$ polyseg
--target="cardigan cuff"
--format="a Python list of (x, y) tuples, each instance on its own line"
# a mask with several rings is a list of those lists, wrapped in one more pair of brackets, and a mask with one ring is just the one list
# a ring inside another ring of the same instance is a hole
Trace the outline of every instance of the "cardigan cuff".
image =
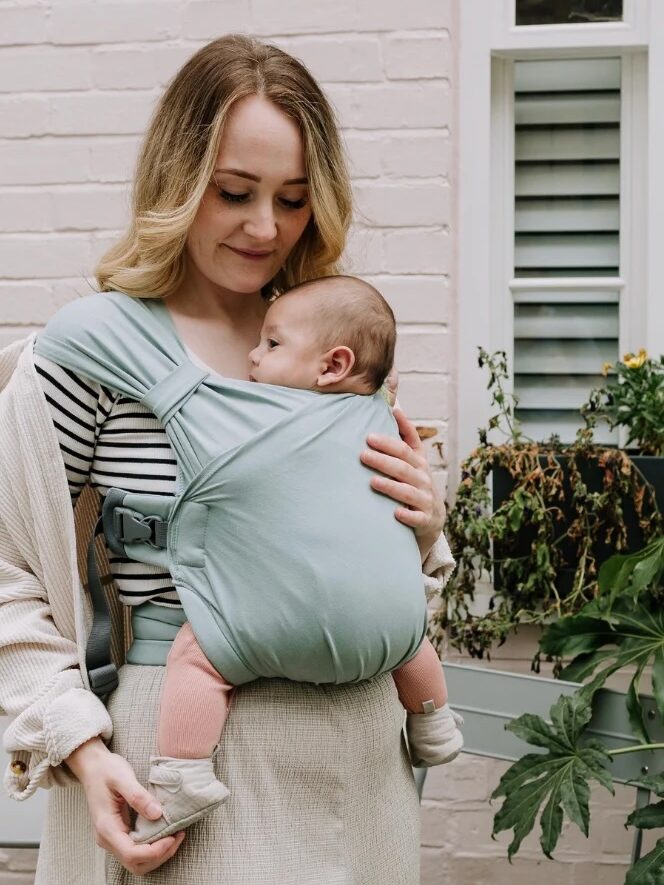
[(53, 700), (43, 714), (43, 727), (44, 749), (13, 749), (4, 779), (4, 785), (11, 798), (20, 801), (27, 799), (40, 787), (48, 789), (53, 786), (70, 786), (79, 782), (62, 762), (76, 749), (91, 738), (99, 736), (106, 740), (112, 736), (112, 723), (108, 712), (100, 699), (87, 689), (72, 688)]
[(437, 595), (439, 595), (453, 572), (456, 564), (451, 552), (445, 535), (442, 531), (429, 553), (422, 566), (426, 598), (429, 602)]

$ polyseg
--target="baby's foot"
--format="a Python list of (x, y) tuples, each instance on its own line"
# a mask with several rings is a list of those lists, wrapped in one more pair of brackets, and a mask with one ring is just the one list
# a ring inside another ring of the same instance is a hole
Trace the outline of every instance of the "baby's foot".
[(151, 766), (147, 788), (162, 806), (163, 816), (154, 821), (138, 816), (131, 838), (138, 843), (150, 843), (182, 829), (211, 812), (229, 796), (228, 788), (215, 777), (212, 759), (180, 759), (169, 757), (150, 757)]
[(463, 724), (463, 717), (451, 710), (447, 703), (442, 707), (431, 712), (407, 714), (406, 727), (412, 765), (416, 767), (426, 767), (443, 764), (453, 760), (463, 749), (463, 737), (458, 727)]

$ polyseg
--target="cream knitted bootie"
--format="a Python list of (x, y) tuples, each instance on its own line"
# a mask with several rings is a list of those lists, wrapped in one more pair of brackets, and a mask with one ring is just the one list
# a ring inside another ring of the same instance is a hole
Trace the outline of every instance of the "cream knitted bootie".
[(230, 791), (215, 777), (212, 759), (179, 759), (171, 757), (150, 757), (151, 766), (147, 788), (162, 806), (163, 816), (155, 821), (138, 816), (135, 829), (130, 835), (136, 843), (151, 843), (161, 838), (181, 830), (212, 811), (228, 797)]
[(432, 712), (407, 714), (406, 727), (412, 765), (416, 767), (427, 767), (443, 764), (453, 760), (463, 749), (463, 737), (458, 726), (463, 725), (463, 717), (451, 710), (447, 702), (444, 706)]

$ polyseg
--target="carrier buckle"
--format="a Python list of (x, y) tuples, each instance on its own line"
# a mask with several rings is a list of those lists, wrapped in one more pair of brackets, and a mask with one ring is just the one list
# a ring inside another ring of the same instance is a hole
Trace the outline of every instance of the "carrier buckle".
[(161, 521), (158, 516), (145, 516), (131, 509), (117, 506), (113, 512), (113, 527), (117, 538), (123, 543), (146, 542), (156, 547), (156, 524)]

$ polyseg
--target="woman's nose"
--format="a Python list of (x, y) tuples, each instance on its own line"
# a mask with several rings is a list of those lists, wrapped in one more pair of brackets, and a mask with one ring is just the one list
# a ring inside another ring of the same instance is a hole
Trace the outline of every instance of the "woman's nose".
[(248, 217), (244, 225), (245, 231), (253, 240), (263, 242), (270, 242), (276, 237), (277, 229), (273, 208), (270, 204), (269, 206), (256, 206), (253, 213)]

